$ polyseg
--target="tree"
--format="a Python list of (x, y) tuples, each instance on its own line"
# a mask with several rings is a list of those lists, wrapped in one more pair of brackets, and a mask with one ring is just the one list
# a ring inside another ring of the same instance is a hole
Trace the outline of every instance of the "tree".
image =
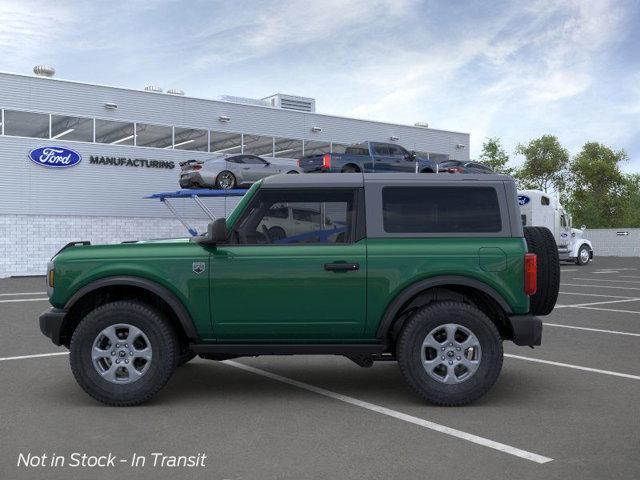
[(571, 183), (571, 193), (569, 203), (570, 210), (574, 217), (574, 224), (585, 224), (593, 228), (601, 228), (622, 226), (625, 221), (625, 216), (633, 207), (629, 202), (629, 196), (639, 184), (632, 179), (626, 179), (619, 167), (619, 162), (627, 160), (627, 155), (624, 150), (614, 151), (610, 148), (597, 142), (588, 142), (583, 147), (579, 154), (574, 157), (570, 165)]
[(485, 165), (493, 169), (495, 172), (508, 175), (513, 175), (514, 169), (506, 166), (509, 161), (509, 157), (502, 145), (498, 137), (487, 137), (482, 147), (482, 152), (479, 157), (479, 160)]
[(640, 174), (632, 174), (624, 176), (624, 193), (625, 205), (621, 223), (617, 226), (635, 228), (640, 228)]
[(561, 195), (566, 186), (567, 174), (567, 168), (569, 161), (569, 152), (563, 148), (556, 137), (552, 135), (544, 135), (539, 138), (531, 140), (526, 144), (519, 144), (516, 149), (516, 153), (525, 156), (525, 161), (521, 168), (517, 170), (515, 175), (521, 186), (528, 188), (540, 189), (547, 192), (552, 188), (557, 194)]

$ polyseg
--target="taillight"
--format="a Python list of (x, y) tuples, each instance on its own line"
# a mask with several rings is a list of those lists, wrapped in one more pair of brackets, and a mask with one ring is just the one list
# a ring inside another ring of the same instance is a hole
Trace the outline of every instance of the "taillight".
[(464, 169), (460, 167), (451, 167), (446, 169), (446, 171), (449, 173), (463, 173), (464, 171)]
[(200, 170), (202, 167), (202, 165), (197, 164), (190, 167), (194, 170)]
[(530, 295), (534, 295), (537, 290), (537, 259), (536, 254), (532, 253), (526, 253), (524, 259), (524, 290), (525, 294)]
[(324, 154), (322, 158), (323, 166), (323, 168), (328, 169), (332, 168), (331, 167), (331, 155), (329, 154)]
[(301, 161), (299, 158), (297, 161), (297, 166), (300, 167), (301, 167)]

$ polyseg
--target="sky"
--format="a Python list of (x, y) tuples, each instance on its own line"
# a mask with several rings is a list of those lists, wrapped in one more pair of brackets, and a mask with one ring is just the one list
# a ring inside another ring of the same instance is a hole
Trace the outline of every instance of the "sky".
[(516, 145), (544, 134), (554, 134), (573, 156), (586, 141), (596, 141), (627, 152), (629, 159), (621, 168), (629, 173), (640, 171), (640, 0), (417, 1), (405, 0), (180, 1), (176, 0), (110, 1), (57, 1), (0, 0), (0, 71), (29, 74), (36, 63), (54, 65), (57, 78), (140, 89), (149, 84), (184, 90), (187, 95), (208, 98), (231, 95), (260, 98), (279, 92), (316, 98), (317, 112), (406, 124), (425, 121), (433, 128), (471, 133), (471, 157), (478, 157), (485, 137), (499, 137), (516, 165), (523, 160), (513, 153)]

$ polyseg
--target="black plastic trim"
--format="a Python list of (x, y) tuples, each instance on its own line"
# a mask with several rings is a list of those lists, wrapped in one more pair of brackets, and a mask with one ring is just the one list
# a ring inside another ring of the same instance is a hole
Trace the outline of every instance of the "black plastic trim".
[(258, 344), (236, 343), (217, 343), (215, 344), (193, 344), (189, 347), (197, 354), (218, 354), (242, 356), (268, 355), (319, 354), (354, 355), (365, 355), (380, 354), (388, 350), (388, 346), (384, 343), (368, 344), (287, 344), (265, 343)]
[(509, 317), (513, 332), (513, 343), (520, 346), (537, 346), (541, 345), (542, 332), (543, 328), (542, 320), (537, 317), (530, 314), (525, 315), (515, 315)]
[(376, 333), (376, 337), (380, 339), (386, 338), (389, 330), (397, 314), (402, 306), (413, 297), (422, 291), (431, 288), (447, 285), (454, 285), (474, 288), (485, 293), (495, 300), (505, 313), (509, 314), (513, 311), (504, 299), (496, 290), (480, 281), (472, 278), (460, 276), (438, 276), (422, 280), (415, 283), (406, 288), (399, 294), (395, 298), (388, 306), (381, 320)]
[(145, 278), (129, 276), (115, 276), (111, 277), (107, 277), (94, 281), (79, 289), (68, 301), (65, 305), (65, 310), (70, 310), (74, 304), (87, 294), (100, 288), (119, 285), (139, 287), (157, 295), (168, 304), (176, 315), (188, 339), (194, 341), (198, 339), (197, 332), (189, 312), (183, 304), (170, 290), (165, 287)]
[(51, 339), (54, 344), (59, 346), (62, 345), (62, 335), (63, 325), (68, 311), (55, 308), (51, 308), (39, 315), (39, 324), (41, 332), (46, 336)]

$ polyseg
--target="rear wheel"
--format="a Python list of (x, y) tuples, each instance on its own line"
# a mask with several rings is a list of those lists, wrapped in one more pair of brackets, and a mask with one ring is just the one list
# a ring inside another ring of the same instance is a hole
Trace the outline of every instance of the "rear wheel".
[(236, 184), (236, 179), (233, 173), (227, 171), (223, 171), (217, 175), (215, 184), (217, 188), (225, 190), (226, 189), (233, 189)]
[(576, 264), (581, 265), (585, 265), (589, 263), (590, 259), (590, 252), (589, 248), (585, 245), (582, 245), (579, 250), (576, 259)]
[(268, 235), (272, 242), (286, 238), (286, 232), (280, 227), (275, 226), (268, 229)]
[(560, 266), (557, 246), (554, 237), (550, 230), (544, 227), (524, 227), (524, 234), (527, 244), (529, 252), (537, 254), (537, 290), (535, 294), (530, 297), (530, 313), (534, 315), (548, 315), (553, 309), (556, 303), (559, 291), (560, 281)]
[(103, 305), (90, 312), (80, 323), (73, 334), (70, 346), (70, 362), (72, 371), (78, 383), (90, 396), (103, 403), (114, 406), (130, 406), (145, 402), (158, 392), (168, 381), (176, 366), (179, 348), (176, 335), (172, 327), (163, 315), (148, 305), (134, 301), (119, 301)]
[(501, 370), (503, 357), (502, 340), (495, 326), (484, 313), (472, 306), (461, 302), (439, 302), (422, 307), (408, 319), (401, 332), (396, 345), (398, 363), (407, 383), (422, 397), (433, 404), (447, 406), (458, 406), (470, 403), (484, 395), (495, 383)]

